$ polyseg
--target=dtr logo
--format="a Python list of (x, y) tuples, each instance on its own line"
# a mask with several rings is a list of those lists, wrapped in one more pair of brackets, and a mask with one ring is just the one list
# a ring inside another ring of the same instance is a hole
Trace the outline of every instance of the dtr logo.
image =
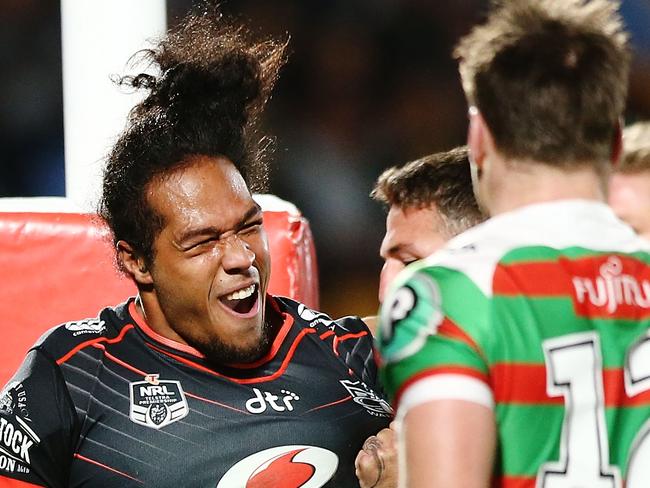
[(269, 405), (275, 412), (293, 411), (294, 409), (292, 402), (300, 400), (299, 396), (292, 392), (285, 390), (281, 390), (281, 397), (268, 392), (263, 392), (256, 388), (253, 387), (254, 397), (246, 401), (246, 408), (250, 413), (257, 414), (264, 413)]
[(325, 485), (333, 476), (338, 466), (338, 458), (336, 454), (324, 448), (304, 445), (287, 445), (268, 449), (251, 455), (238, 462), (228, 470), (218, 484), (216, 488), (319, 488)]

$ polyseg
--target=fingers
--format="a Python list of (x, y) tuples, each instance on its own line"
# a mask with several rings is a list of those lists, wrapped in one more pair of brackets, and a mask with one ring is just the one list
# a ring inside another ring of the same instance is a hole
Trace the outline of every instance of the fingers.
[(360, 483), (360, 488), (371, 488), (376, 487), (382, 475), (383, 467), (383, 462), (378, 453), (379, 439), (375, 436), (368, 438), (359, 452), (355, 460), (355, 472)]
[(355, 465), (357, 476), (359, 480), (361, 488), (395, 488), (397, 485), (397, 448), (395, 426), (393, 422), (390, 427), (381, 430), (377, 435), (369, 437), (364, 443), (355, 460)]

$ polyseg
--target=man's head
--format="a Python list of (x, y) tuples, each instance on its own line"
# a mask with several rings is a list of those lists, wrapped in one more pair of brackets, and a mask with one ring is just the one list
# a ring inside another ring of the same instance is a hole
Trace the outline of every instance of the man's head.
[(472, 190), (467, 148), (463, 147), (446, 152), (430, 155), (399, 167), (392, 167), (380, 175), (371, 194), (374, 199), (384, 204), (388, 210), (386, 233), (379, 252), (385, 262), (381, 273), (379, 295), (381, 302), (391, 280), (409, 263), (428, 256), (442, 246), (450, 238), (483, 221), (485, 217), (479, 209)]
[(265, 147), (256, 128), (257, 119), (266, 101), (284, 58), (284, 45), (270, 41), (252, 42), (243, 30), (227, 26), (215, 11), (189, 17), (144, 55), (160, 71), (158, 76), (143, 74), (122, 79), (121, 83), (149, 91), (147, 97), (131, 111), (128, 125), (109, 155), (105, 171), (99, 213), (112, 230), (120, 267), (135, 279), (149, 324), (159, 333), (192, 346), (216, 362), (251, 361), (263, 353), (268, 334), (264, 324), (265, 294), (270, 272), (268, 249), (261, 223), (261, 212), (249, 192), (263, 189), (266, 182), (267, 168), (262, 157)]
[(650, 122), (640, 122), (626, 128), (623, 133), (623, 157), (620, 163), (616, 166), (610, 182), (609, 203), (620, 218), (626, 221), (642, 236), (650, 241)]
[[(471, 117), (469, 138), (473, 161), (479, 166), (495, 152), (506, 161), (541, 163), (566, 172), (585, 167), (594, 168), (604, 179), (609, 162), (617, 157), (620, 146), (619, 121), (625, 105), (630, 56), (622, 21), (617, 11), (618, 2), (607, 0), (518, 0), (497, 2), (486, 23), (478, 26), (460, 42), (456, 49), (463, 86), (471, 108)], [(479, 138), (482, 131), (488, 134)]]

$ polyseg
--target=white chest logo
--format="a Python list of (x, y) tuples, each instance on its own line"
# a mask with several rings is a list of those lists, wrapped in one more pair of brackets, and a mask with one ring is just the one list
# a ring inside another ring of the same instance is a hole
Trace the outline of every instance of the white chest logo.
[(232, 466), (218, 483), (217, 488), (319, 488), (323, 486), (332, 478), (338, 466), (338, 456), (329, 450), (319, 447), (303, 445), (289, 445), (271, 448), (251, 455)]
[(73, 332), (73, 336), (84, 334), (99, 334), (103, 332), (106, 328), (104, 320), (94, 319), (85, 319), (87, 320), (75, 321), (69, 322), (65, 324), (65, 328), (70, 331)]
[(257, 414), (265, 412), (268, 407), (277, 412), (292, 411), (294, 410), (293, 402), (299, 401), (300, 397), (294, 393), (287, 390), (281, 390), (281, 395), (275, 395), (269, 392), (263, 392), (256, 388), (253, 388), (254, 397), (246, 401), (246, 408), (250, 413)]
[(393, 411), (390, 405), (373, 391), (364, 383), (360, 381), (344, 380), (340, 380), (341, 383), (352, 397), (353, 401), (363, 407), (372, 415), (382, 417), (393, 417)]
[(160, 429), (187, 416), (189, 410), (184, 392), (179, 381), (163, 380), (158, 380), (156, 375), (150, 375), (149, 381), (130, 382), (130, 419), (134, 422), (151, 428)]

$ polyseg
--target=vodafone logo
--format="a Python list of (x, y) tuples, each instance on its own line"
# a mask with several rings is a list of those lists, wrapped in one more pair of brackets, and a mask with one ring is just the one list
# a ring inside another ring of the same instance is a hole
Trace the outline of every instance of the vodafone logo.
[(219, 482), (216, 488), (320, 488), (332, 478), (338, 466), (338, 458), (336, 454), (324, 448), (304, 445), (290, 445), (271, 448), (251, 455), (232, 466)]

